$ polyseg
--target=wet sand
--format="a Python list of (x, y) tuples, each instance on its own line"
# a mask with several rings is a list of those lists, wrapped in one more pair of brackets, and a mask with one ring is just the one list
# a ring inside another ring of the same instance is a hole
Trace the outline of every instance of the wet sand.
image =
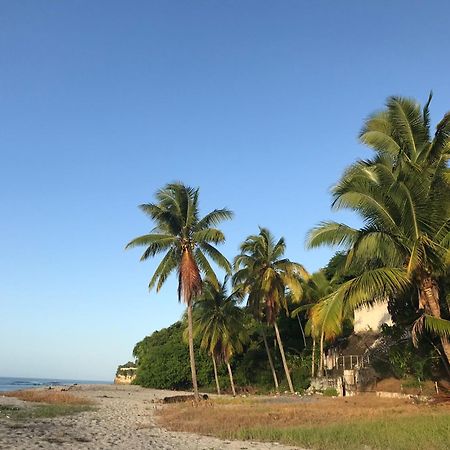
[[(212, 437), (186, 433), (168, 431), (157, 425), (154, 414), (156, 409), (163, 407), (158, 401), (164, 397), (181, 394), (168, 391), (146, 389), (136, 386), (102, 385), (79, 385), (69, 389), (72, 394), (93, 400), (97, 410), (85, 412), (70, 416), (65, 416), (49, 419), (35, 419), (16, 422), (3, 416), (0, 417), (0, 449), (18, 450), (63, 448), (72, 449), (125, 449), (129, 450), (152, 449), (181, 449), (185, 450), (198, 449), (226, 449), (230, 450), (259, 449), (275, 449), (286, 450), (295, 448), (272, 443), (262, 443), (246, 441), (225, 441)], [(19, 400), (0, 396), (0, 404), (28, 406)]]

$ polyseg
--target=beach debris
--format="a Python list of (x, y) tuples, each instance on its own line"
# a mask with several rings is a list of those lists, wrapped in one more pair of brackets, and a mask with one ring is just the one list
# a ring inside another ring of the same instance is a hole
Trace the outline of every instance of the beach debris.
[[(196, 400), (194, 395), (190, 395), (181, 395), (164, 397), (161, 402), (165, 404), (174, 403), (178, 403), (190, 401), (194, 401)], [(200, 396), (200, 400), (208, 400), (209, 398), (207, 394), (201, 394)]]

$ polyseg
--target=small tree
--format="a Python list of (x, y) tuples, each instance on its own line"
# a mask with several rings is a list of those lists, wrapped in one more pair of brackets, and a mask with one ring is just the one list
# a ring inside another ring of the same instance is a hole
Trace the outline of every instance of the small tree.
[(226, 286), (228, 278), (227, 276), (220, 286), (209, 280), (205, 281), (202, 294), (198, 298), (194, 305), (193, 314), (193, 323), (194, 337), (198, 336), (201, 337), (200, 346), (210, 354), (213, 362), (217, 391), (220, 396), (220, 387), (217, 372), (217, 362), (224, 362), (227, 367), (230, 379), (230, 384), (234, 396), (236, 394), (230, 362), (233, 354), (242, 352), (244, 343), (248, 340), (248, 334), (244, 324), (244, 311), (237, 305), (241, 299), (236, 291), (228, 295)]

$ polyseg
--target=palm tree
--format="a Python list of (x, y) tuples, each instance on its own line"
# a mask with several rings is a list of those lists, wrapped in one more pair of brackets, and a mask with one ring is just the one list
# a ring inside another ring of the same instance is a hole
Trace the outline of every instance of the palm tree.
[[(287, 380), (291, 394), (294, 390), (286, 360), (280, 333), (276, 322), (280, 309), (284, 308), (287, 312), (287, 291), (294, 302), (300, 300), (302, 293), (301, 278), (307, 278), (308, 274), (302, 265), (293, 262), (283, 257), (286, 246), (283, 237), (276, 242), (269, 230), (265, 228), (260, 228), (260, 234), (248, 236), (240, 247), (241, 253), (235, 258), (234, 265), (236, 272), (234, 276), (234, 284), (248, 294), (247, 305), (258, 320), (265, 321), (274, 328)], [(275, 382), (277, 388), (277, 381), (265, 335), (263, 334), (265, 345)]]
[(194, 337), (201, 336), (201, 348), (208, 351), (212, 358), (217, 390), (220, 396), (220, 387), (217, 372), (217, 362), (226, 364), (228, 370), (233, 396), (237, 395), (236, 394), (230, 362), (233, 354), (242, 352), (244, 343), (248, 340), (248, 334), (244, 325), (245, 321), (245, 316), (244, 311), (237, 305), (241, 298), (235, 290), (228, 296), (226, 287), (228, 280), (226, 276), (224, 281), (219, 287), (214, 283), (210, 281), (205, 281), (202, 295), (196, 300), (193, 310), (193, 323)]
[(323, 222), (309, 233), (307, 240), (309, 247), (325, 245), (341, 245), (347, 252), (345, 267), (357, 273), (353, 278), (343, 283), (335, 293), (343, 302), (345, 308), (354, 309), (362, 305), (398, 296), (408, 288), (413, 287), (418, 291), (418, 309), (424, 312), (413, 328), (416, 336), (424, 327), (439, 335), (446, 358), (450, 362), (450, 321), (441, 318), (439, 278), (448, 276), (450, 257), (450, 174), (447, 164), (450, 154), (450, 114), (445, 115), (432, 138), (429, 128), (429, 111), (431, 96), (423, 109), (413, 100), (397, 97), (388, 98), (386, 109), (373, 115), (366, 121), (360, 136), (361, 141), (375, 150), (375, 157), (367, 161), (359, 161), (348, 169), (340, 181), (333, 189), (333, 208), (347, 208), (357, 212), (365, 224), (359, 230), (337, 222)]
[(198, 190), (180, 183), (170, 183), (156, 193), (157, 203), (151, 203), (140, 205), (140, 209), (151, 218), (156, 225), (150, 233), (134, 239), (127, 244), (126, 248), (141, 246), (146, 247), (140, 261), (143, 261), (160, 253), (166, 252), (155, 271), (149, 283), (149, 290), (155, 287), (158, 292), (172, 272), (177, 271), (178, 275), (178, 297), (179, 301), (183, 300), (187, 307), (189, 342), (189, 348), (194, 395), (198, 398), (198, 390), (195, 365), (192, 331), (192, 300), (202, 292), (201, 272), (218, 285), (217, 278), (206, 256), (210, 257), (216, 264), (231, 273), (231, 267), (228, 261), (217, 249), (214, 245), (225, 242), (225, 236), (219, 229), (215, 228), (222, 220), (232, 219), (232, 212), (227, 209), (216, 209), (199, 219)]
[(315, 377), (315, 349), (317, 338), (320, 342), (320, 348), (319, 367), (318, 372), (320, 376), (323, 375), (324, 342), (333, 340), (342, 330), (343, 315), (342, 304), (331, 299), (330, 296), (334, 290), (333, 282), (327, 278), (323, 269), (313, 274), (304, 284), (302, 301), (308, 303), (295, 309), (291, 313), (292, 317), (298, 316), (303, 311), (308, 310), (309, 319), (306, 326), (306, 333), (312, 337), (313, 344), (312, 351), (312, 359), (311, 376)]

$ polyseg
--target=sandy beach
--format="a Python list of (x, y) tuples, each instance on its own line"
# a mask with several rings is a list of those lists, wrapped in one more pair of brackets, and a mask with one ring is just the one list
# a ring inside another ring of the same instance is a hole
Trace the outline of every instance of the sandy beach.
[[(101, 450), (102, 449), (221, 449), (233, 450), (256, 449), (294, 449), (275, 443), (261, 443), (245, 441), (225, 441), (207, 436), (167, 431), (156, 424), (154, 413), (156, 409), (164, 406), (157, 401), (167, 396), (180, 394), (168, 391), (145, 389), (137, 386), (101, 385), (80, 385), (70, 388), (71, 393), (93, 400), (96, 405), (96, 410), (69, 416), (63, 416), (51, 419), (37, 419), (15, 422), (2, 415), (0, 419), (0, 449), (43, 449), (60, 448)], [(24, 402), (17, 399), (0, 395), (0, 404), (24, 406)]]

